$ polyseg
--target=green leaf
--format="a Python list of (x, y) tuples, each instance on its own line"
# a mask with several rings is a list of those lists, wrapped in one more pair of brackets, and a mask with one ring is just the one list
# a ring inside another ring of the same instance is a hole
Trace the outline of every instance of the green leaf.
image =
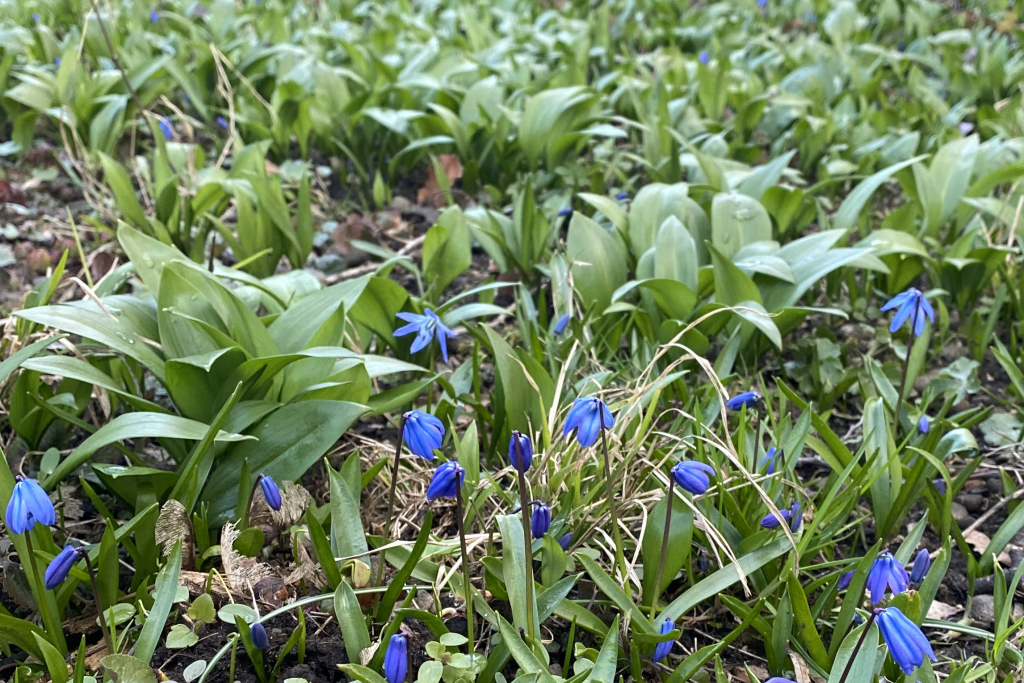
[(166, 637), (165, 646), (168, 649), (185, 649), (193, 646), (199, 641), (199, 637), (187, 626), (183, 624), (173, 624)]
[(536, 676), (536, 680), (546, 683), (555, 683), (554, 677), (549, 673), (548, 668), (520, 638), (519, 631), (510, 624), (502, 617), (498, 615), (499, 630), (504, 643), (515, 661), (519, 665), (521, 674), (532, 674)]
[[(502, 556), (502, 564), (504, 583), (509, 595), (509, 599), (516, 628), (525, 630), (528, 626), (527, 609), (534, 611), (533, 623), (537, 630), (535, 638), (540, 636), (540, 622), (536, 602), (528, 606), (526, 595), (526, 580), (533, 581), (531, 556), (529, 569), (525, 563), (524, 552), (525, 539), (521, 522), (518, 515), (498, 515), (497, 520), (501, 534), (503, 551)], [(509, 647), (515, 658), (515, 653), (511, 645)]]
[[(368, 548), (360, 516), (360, 492), (358, 479), (354, 483), (347, 481), (344, 475), (345, 466), (338, 472), (328, 465), (331, 495), (331, 545), (336, 557), (343, 558), (366, 553)], [(352, 462), (358, 463), (358, 456), (349, 456), (356, 459)]]
[(97, 154), (104, 172), (104, 179), (113, 192), (118, 208), (128, 221), (136, 227), (144, 231), (150, 229), (149, 221), (141, 205), (138, 200), (130, 178), (123, 166), (100, 150)]
[(893, 164), (861, 181), (845, 198), (839, 208), (833, 221), (833, 228), (844, 232), (855, 226), (861, 214), (862, 209), (876, 190), (885, 182), (897, 172), (926, 158), (928, 155), (921, 155)]
[(39, 633), (34, 632), (30, 632), (33, 639), (42, 654), (42, 658), (49, 674), (51, 683), (66, 683), (69, 679), (66, 662), (64, 658), (58, 650), (43, 636)]
[(754, 301), (760, 304), (762, 302), (760, 292), (754, 282), (714, 246), (709, 245), (714, 272), (715, 290), (715, 297), (718, 302), (728, 306), (734, 306), (744, 302)]
[(387, 681), (380, 675), (367, 667), (355, 664), (338, 664), (338, 669), (352, 678), (363, 683), (387, 683)]
[[(854, 661), (849, 670), (848, 681), (869, 681), (874, 676), (876, 660), (879, 654), (878, 641), (878, 627), (872, 623), (871, 628), (857, 653)], [(856, 648), (864, 629), (866, 625), (862, 625), (849, 633), (843, 640), (839, 648), (829, 674), (828, 683), (839, 683)]]
[(408, 557), (391, 580), (382, 598), (377, 610), (377, 621), (384, 623), (390, 621), (393, 608), (409, 579), (412, 575), (429, 541), (433, 518), (433, 510), (428, 510), (424, 519), (417, 537)]
[(594, 560), (588, 556), (581, 553), (576, 555), (578, 560), (602, 593), (606, 595), (616, 606), (621, 612), (630, 614), (631, 624), (637, 626), (643, 632), (650, 634), (657, 632), (648, 618), (632, 600), (622, 587)]
[(698, 272), (699, 264), (697, 248), (690, 231), (674, 216), (668, 216), (659, 229), (655, 243), (654, 272), (655, 278), (673, 280), (683, 283), (690, 289), (696, 291), (698, 287)]
[(165, 565), (158, 575), (155, 584), (154, 601), (141, 632), (134, 651), (136, 657), (145, 664), (149, 664), (156, 649), (165, 624), (173, 606), (182, 559), (182, 548), (179, 540), (175, 545)]
[[(667, 552), (662, 559), (662, 550), (668, 505), (668, 496), (663, 496), (650, 511), (642, 542), (641, 549), (643, 566), (642, 603), (645, 607), (651, 605), (653, 598), (660, 595), (686, 563), (689, 557), (693, 530), (693, 514), (678, 496), (673, 495)], [(658, 563), (664, 561), (661, 586), (654, 587)]]
[(584, 307), (599, 314), (608, 306), (616, 289), (627, 281), (627, 269), (623, 245), (597, 223), (579, 213), (574, 213), (569, 226), (566, 246), (576, 289), (580, 293)]
[(589, 683), (614, 683), (618, 651), (618, 635), (620, 616), (616, 615), (604, 638), (604, 642), (599, 652), (588, 679)]
[(823, 644), (813, 617), (809, 608), (806, 595), (797, 575), (790, 571), (787, 583), (787, 587), (794, 616), (794, 624), (802, 642), (815, 663), (823, 669), (827, 669), (829, 665), (829, 658)]
[(320, 522), (317, 518), (313, 506), (309, 506), (304, 514), (316, 557), (329, 584), (332, 588), (336, 588), (342, 580), (339, 568), (328, 538)]
[(452, 281), (470, 267), (472, 260), (470, 235), (463, 212), (458, 206), (447, 209), (439, 216), (436, 222), (426, 233), (423, 245), (423, 274), (427, 284), (429, 296), (438, 299)]
[(712, 201), (711, 221), (712, 243), (724, 257), (730, 259), (744, 246), (757, 242), (772, 240), (771, 220), (767, 211), (757, 200), (744, 194), (734, 193), (718, 193)]
[(157, 679), (150, 665), (134, 656), (121, 654), (112, 654), (104, 657), (101, 661), (103, 667), (111, 672), (119, 683), (156, 683)]
[[(167, 409), (157, 404), (137, 396), (117, 383), (108, 375), (87, 361), (74, 356), (47, 355), (39, 358), (30, 358), (22, 363), (22, 367), (45, 374), (69, 378), (102, 388), (123, 398), (132, 406), (138, 410), (162, 413), (169, 413)], [(0, 379), (4, 373), (0, 367)]]
[(351, 661), (361, 661), (361, 652), (370, 646), (371, 642), (365, 619), (357, 597), (351, 585), (342, 579), (334, 594), (334, 604), (335, 612), (343, 637), (348, 658)]
[(627, 228), (628, 222), (627, 214), (620, 203), (606, 196), (583, 192), (580, 192), (577, 197), (588, 203), (595, 209), (602, 213), (620, 232), (624, 232)]
[(32, 358), (43, 350), (49, 345), (65, 337), (67, 335), (55, 335), (40, 340), (23, 347), (0, 363), (0, 383), (15, 370), (28, 360)]

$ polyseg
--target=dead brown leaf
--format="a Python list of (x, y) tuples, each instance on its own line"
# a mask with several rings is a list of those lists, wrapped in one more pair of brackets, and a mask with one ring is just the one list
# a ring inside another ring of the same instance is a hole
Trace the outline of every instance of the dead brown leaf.
[(946, 620), (959, 613), (963, 610), (962, 606), (954, 606), (935, 600), (930, 606), (926, 618), (940, 620)]
[[(436, 206), (442, 203), (437, 196), (440, 191), (440, 187), (438, 183), (434, 165), (432, 163), (428, 168), (426, 182), (417, 193), (417, 203), (427, 205)], [(436, 159), (444, 172), (447, 179), (447, 186), (451, 187), (456, 180), (461, 178), (463, 173), (463, 166), (456, 154), (441, 154)]]
[(964, 535), (964, 539), (980, 554), (984, 555), (985, 552), (990, 542), (990, 538), (985, 534), (977, 530), (972, 530)]

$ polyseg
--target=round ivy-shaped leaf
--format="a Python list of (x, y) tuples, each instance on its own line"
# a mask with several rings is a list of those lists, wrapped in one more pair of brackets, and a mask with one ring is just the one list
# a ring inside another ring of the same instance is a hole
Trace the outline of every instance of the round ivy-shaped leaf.
[(441, 679), (443, 668), (442, 663), (432, 660), (423, 663), (419, 668), (416, 683), (438, 683)]
[(208, 593), (204, 593), (196, 598), (189, 608), (187, 613), (192, 620), (204, 623), (213, 623), (216, 617), (216, 610), (212, 598)]
[(223, 622), (231, 625), (235, 625), (235, 617), (239, 616), (248, 624), (252, 624), (258, 619), (258, 615), (255, 610), (248, 606), (243, 604), (234, 603), (226, 605), (219, 610), (217, 614), (218, 618)]
[[(136, 608), (130, 604), (117, 604), (105, 611), (104, 615), (109, 625), (118, 626), (125, 623), (133, 618), (136, 613)], [(97, 617), (97, 625), (99, 625), (99, 617)]]
[(206, 660), (199, 659), (193, 662), (183, 671), (183, 676), (185, 683), (191, 683), (202, 675), (206, 671), (207, 665)]
[(440, 636), (439, 643), (447, 647), (457, 647), (467, 643), (467, 638), (461, 634), (449, 632)]
[(194, 633), (186, 626), (182, 624), (174, 624), (171, 628), (167, 636), (165, 644), (168, 649), (181, 649), (194, 646), (199, 640), (198, 636)]

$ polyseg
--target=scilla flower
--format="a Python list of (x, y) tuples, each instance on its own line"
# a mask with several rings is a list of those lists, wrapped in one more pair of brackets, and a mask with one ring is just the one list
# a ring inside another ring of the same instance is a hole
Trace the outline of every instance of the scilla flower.
[(395, 634), (390, 639), (385, 653), (384, 662), (384, 675), (388, 683), (402, 683), (406, 678), (408, 667), (407, 644), (407, 639), (405, 635), (401, 634)]
[[(525, 472), (529, 470), (531, 466), (533, 457), (533, 450), (532, 443), (529, 437), (520, 433), (519, 431), (513, 429), (508, 448), (508, 456), (511, 463), (516, 469)], [(520, 453), (522, 457), (522, 462), (520, 462)]]
[(165, 140), (170, 141), (173, 136), (173, 129), (172, 125), (168, 119), (162, 116), (159, 122), (159, 129), (164, 133)]
[(903, 565), (889, 552), (884, 552), (874, 561), (868, 577), (867, 586), (870, 592), (871, 605), (879, 604), (884, 599), (887, 589), (894, 595), (906, 591), (909, 586), (909, 577)]
[(837, 586), (838, 590), (844, 590), (848, 588), (855, 574), (855, 570), (849, 570), (843, 574), (840, 578)]
[[(657, 644), (654, 653), (653, 658), (655, 662), (663, 660), (670, 652), (675, 642), (671, 640)], [(672, 619), (666, 618), (660, 626), (659, 633), (663, 635), (670, 633), (674, 628), (674, 623)]]
[(429, 309), (425, 309), (425, 315), (405, 312), (398, 312), (397, 317), (409, 323), (394, 332), (395, 337), (405, 336), (413, 333), (417, 335), (410, 348), (410, 353), (416, 353), (426, 347), (435, 336), (441, 349), (444, 362), (448, 362), (447, 339), (457, 336), (451, 329), (444, 325), (440, 318)]
[(282, 506), (282, 499), (280, 491), (273, 479), (270, 477), (261, 473), (259, 476), (259, 482), (263, 492), (266, 501), (269, 507), (275, 511), (279, 511)]
[(726, 403), (727, 408), (731, 410), (737, 411), (741, 409), (745, 406), (752, 409), (757, 407), (762, 399), (761, 395), (756, 391), (748, 391), (736, 395), (729, 399)]
[(708, 65), (710, 58), (708, 51), (704, 50), (699, 53), (698, 58), (699, 62), (703, 65)]
[(761, 463), (762, 468), (767, 464), (766, 472), (769, 476), (774, 473), (776, 468), (776, 461), (782, 457), (782, 452), (777, 450), (775, 446), (771, 446), (766, 453), (764, 458)]
[(618, 193), (615, 198), (616, 200), (620, 201), (624, 201), (628, 200), (630, 196), (628, 192), (623, 191), (623, 192)]
[(802, 523), (801, 503), (795, 500), (790, 509), (791, 517), (790, 525), (792, 533), (796, 533), (799, 529)]
[(923, 434), (927, 434), (929, 430), (930, 426), (929, 420), (927, 416), (923, 415), (919, 420), (917, 427), (919, 433)]
[(925, 318), (934, 323), (934, 309), (921, 291), (915, 288), (911, 288), (906, 291), (894, 297), (881, 308), (882, 313), (896, 308), (897, 310), (890, 325), (890, 333), (896, 333), (909, 319), (912, 324), (912, 335), (918, 337), (923, 334), (925, 327)]
[(926, 657), (937, 663), (937, 659), (929, 642), (919, 627), (907, 617), (896, 607), (875, 610), (877, 622), (885, 642), (893, 659), (905, 674), (910, 674), (918, 667), (922, 665)]
[(68, 545), (63, 548), (54, 558), (47, 567), (44, 574), (45, 588), (48, 590), (52, 590), (61, 585), (68, 576), (72, 568), (81, 556), (81, 549)]
[(767, 529), (771, 529), (778, 528), (784, 522), (788, 524), (791, 520), (793, 515), (791, 510), (787, 509), (779, 510), (779, 515), (781, 515), (782, 519), (781, 521), (775, 513), (770, 513), (763, 518), (760, 523), (760, 526)]
[(533, 538), (542, 538), (550, 528), (551, 524), (551, 511), (548, 505), (539, 501), (533, 503), (534, 509), (531, 518), (531, 531)]
[(254, 646), (260, 650), (265, 650), (269, 648), (269, 641), (267, 633), (263, 624), (257, 622), (252, 624), (250, 628), (250, 637)]
[(150, 17), (151, 23), (155, 24), (158, 23), (159, 19), (159, 15), (157, 11), (156, 10), (152, 10), (150, 14)]
[(564, 551), (568, 551), (569, 547), (570, 547), (573, 540), (573, 532), (567, 532), (558, 539), (558, 544)]
[(797, 683), (790, 679), (782, 677), (773, 677), (768, 679), (763, 683)]
[(926, 576), (931, 564), (930, 554), (926, 549), (922, 549), (916, 556), (912, 565), (909, 575), (910, 581), (915, 584), (920, 584)]
[(229, 125), (228, 121), (222, 116), (218, 116), (215, 120), (216, 125), (224, 129), (228, 129)]
[(410, 451), (417, 456), (430, 460), (434, 458), (433, 450), (441, 448), (445, 431), (442, 422), (436, 416), (417, 410), (413, 410), (404, 414), (403, 440)]
[(18, 474), (6, 512), (6, 525), (11, 532), (21, 534), (27, 532), (37, 523), (47, 526), (55, 524), (55, 511), (53, 505), (45, 492), (36, 481)]
[(553, 331), (555, 336), (559, 336), (564, 332), (568, 325), (570, 321), (571, 317), (569, 314), (564, 314), (557, 321)]
[(573, 213), (571, 207), (564, 207), (557, 213), (558, 217), (564, 217), (569, 216)]
[(686, 460), (678, 463), (672, 468), (671, 472), (675, 481), (680, 487), (694, 495), (704, 494), (710, 485), (710, 477), (714, 475), (715, 471), (711, 466), (701, 462)]
[(450, 461), (442, 464), (435, 470), (426, 494), (429, 502), (439, 497), (451, 498), (456, 496), (464, 482), (465, 470), (455, 461)]
[(569, 411), (563, 429), (563, 435), (567, 435), (575, 429), (577, 440), (581, 446), (588, 447), (596, 443), (601, 428), (608, 429), (614, 426), (614, 417), (606, 405), (599, 398), (591, 396), (576, 399)]

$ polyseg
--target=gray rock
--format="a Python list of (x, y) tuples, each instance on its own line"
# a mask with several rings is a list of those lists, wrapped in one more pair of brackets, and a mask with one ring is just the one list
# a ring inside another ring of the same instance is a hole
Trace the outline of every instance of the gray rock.
[(973, 521), (965, 507), (958, 502), (954, 501), (951, 506), (951, 513), (953, 520), (957, 523), (960, 528), (965, 528), (970, 525)]
[(991, 595), (994, 589), (993, 582), (994, 579), (993, 574), (976, 579), (974, 583), (975, 599), (980, 595)]
[(1002, 481), (997, 477), (991, 477), (987, 479), (987, 489), (990, 494), (1003, 495), (1003, 490)]
[(980, 626), (985, 627), (991, 627), (994, 623), (995, 618), (994, 607), (994, 598), (990, 595), (977, 595), (972, 599), (970, 616), (973, 621)]
[(984, 497), (980, 494), (967, 493), (959, 495), (959, 500), (960, 502), (968, 512), (975, 514), (981, 512), (984, 507), (985, 501)]

